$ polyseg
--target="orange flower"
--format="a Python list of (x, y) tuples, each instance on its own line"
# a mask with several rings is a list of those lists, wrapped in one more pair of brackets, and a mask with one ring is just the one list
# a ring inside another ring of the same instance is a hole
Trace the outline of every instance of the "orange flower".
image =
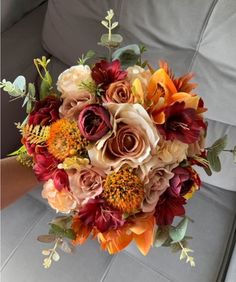
[(76, 239), (71, 242), (75, 245), (80, 245), (84, 243), (86, 241), (92, 230), (92, 228), (84, 224), (83, 223), (80, 219), (79, 216), (75, 216), (74, 218), (73, 216), (72, 228), (76, 235)]
[(190, 83), (189, 84), (189, 80), (194, 76), (191, 74), (187, 74), (179, 78), (175, 79), (173, 73), (169, 68), (167, 64), (162, 62), (161, 64), (162, 68), (154, 72), (150, 80), (147, 90), (147, 97), (150, 103), (150, 106), (148, 110), (151, 114), (155, 123), (160, 124), (165, 123), (166, 118), (164, 112), (165, 108), (177, 102), (185, 102), (185, 108), (191, 108), (195, 109), (199, 114), (205, 111), (201, 104), (200, 97), (197, 95), (190, 92), (196, 87), (196, 84)]
[(130, 244), (132, 240), (134, 240), (141, 253), (144, 255), (147, 255), (153, 243), (154, 235), (155, 219), (152, 214), (147, 214), (138, 216), (131, 222), (126, 223), (124, 226), (116, 230), (112, 230), (104, 233), (99, 233), (96, 235), (98, 239), (103, 250), (108, 250), (109, 253), (112, 254), (118, 253)]

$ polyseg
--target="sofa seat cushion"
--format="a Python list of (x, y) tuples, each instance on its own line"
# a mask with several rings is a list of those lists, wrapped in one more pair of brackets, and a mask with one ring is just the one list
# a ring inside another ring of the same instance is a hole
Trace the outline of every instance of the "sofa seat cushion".
[[(41, 44), (41, 33), (45, 14), (47, 6), (48, 5), (44, 4), (26, 16), (11, 28), (3, 33), (1, 38), (2, 40), (1, 44), (2, 50), (2, 62), (1, 77), (6, 79), (12, 81), (19, 75), (25, 76), (28, 82), (35, 82), (37, 73), (33, 63), (33, 59), (48, 54), (43, 48)], [(14, 124), (15, 122), (22, 121), (25, 117), (25, 109), (22, 108), (22, 102), (21, 98), (13, 102), (9, 103), (9, 95), (5, 93), (2, 93), (1, 100), (1, 120), (2, 132), (5, 133), (1, 135), (2, 144), (1, 151), (2, 157), (6, 157), (6, 154), (10, 153), (18, 148), (20, 144), (20, 134), (17, 134), (17, 130)], [(6, 138), (6, 136), (11, 136), (11, 138)]]
[[(142, 256), (134, 245), (130, 245), (126, 250), (115, 256), (110, 256), (105, 252), (101, 251), (97, 241), (90, 240), (82, 246), (76, 249), (75, 253), (71, 255), (61, 253), (61, 260), (53, 266), (48, 272), (42, 266), (43, 257), (40, 252), (48, 245), (37, 242), (37, 236), (48, 232), (48, 224), (56, 215), (52, 210), (48, 210), (46, 206), (41, 202), (36, 203), (37, 193), (34, 199), (28, 195), (23, 198), (3, 211), (2, 224), (4, 231), (2, 238), (2, 244), (7, 246), (2, 267), (2, 277), (4, 281), (14, 282), (16, 277), (18, 282), (25, 282), (54, 281), (55, 277), (57, 282), (68, 281), (88, 282), (103, 281), (109, 282), (122, 281), (143, 281), (154, 281), (197, 282), (224, 281), (225, 271), (230, 259), (235, 229), (235, 213), (236, 193), (209, 186), (204, 186), (188, 204), (187, 213), (195, 222), (189, 225), (187, 234), (194, 237), (190, 242), (190, 246), (195, 252), (196, 267), (192, 268), (179, 259), (179, 254), (171, 254), (170, 249), (160, 248), (153, 248), (146, 257)], [(20, 216), (18, 224), (8, 224), (12, 219)]]

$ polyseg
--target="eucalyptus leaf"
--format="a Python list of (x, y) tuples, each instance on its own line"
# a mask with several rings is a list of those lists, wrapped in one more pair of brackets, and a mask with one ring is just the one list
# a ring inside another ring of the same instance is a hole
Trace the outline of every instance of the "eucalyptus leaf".
[(109, 40), (109, 34), (103, 34), (101, 37), (100, 41), (101, 45), (106, 46), (112, 47), (114, 48), (119, 46), (123, 40), (123, 37), (119, 34), (112, 34), (111, 36), (111, 40)]
[(226, 135), (221, 138), (215, 141), (211, 147), (209, 149), (210, 151), (214, 151), (214, 153), (218, 155), (220, 152), (224, 150), (227, 144), (227, 135)]
[(112, 55), (112, 59), (114, 60), (119, 59), (123, 68), (127, 68), (128, 67), (136, 64), (140, 57), (140, 49), (138, 45), (134, 44), (117, 49)]
[(172, 226), (170, 227), (169, 232), (170, 237), (173, 241), (174, 242), (180, 242), (184, 238), (186, 233), (189, 220), (187, 217), (184, 217), (179, 223), (176, 227)]
[(60, 244), (60, 248), (63, 252), (68, 253), (72, 253), (73, 249), (73, 246), (68, 243), (69, 242), (63, 241), (61, 245)]
[(26, 88), (26, 80), (24, 76), (21, 75), (19, 76), (15, 79), (13, 83), (14, 87), (22, 92), (25, 92)]
[(43, 243), (51, 243), (55, 241), (56, 240), (56, 236), (52, 234), (49, 234), (45, 235), (41, 235), (37, 237), (37, 240)]
[(159, 247), (163, 245), (167, 240), (169, 237), (169, 228), (167, 227), (159, 227), (156, 233), (154, 244), (155, 247)]
[(52, 256), (52, 259), (55, 261), (59, 261), (60, 258), (59, 254), (55, 251)]
[(210, 150), (209, 152), (208, 150), (207, 157), (208, 161), (210, 166), (213, 171), (218, 172), (221, 170), (221, 164), (218, 154), (214, 151), (216, 150)]

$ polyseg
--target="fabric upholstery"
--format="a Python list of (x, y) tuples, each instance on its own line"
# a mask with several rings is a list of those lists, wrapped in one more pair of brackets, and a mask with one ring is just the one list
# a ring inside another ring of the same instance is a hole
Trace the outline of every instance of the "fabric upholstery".
[(44, 0), (2, 0), (1, 3), (1, 30), (2, 32), (8, 29), (14, 24), (25, 16), (25, 14), (30, 12), (44, 2), (46, 1)]
[[(46, 11), (47, 5), (45, 4), (23, 18), (23, 19), (8, 30), (2, 33), (1, 52), (2, 52), (1, 73), (1, 77), (7, 80), (13, 81), (19, 75), (25, 76), (28, 82), (35, 82), (37, 75), (37, 73), (33, 63), (33, 59), (48, 54), (42, 47), (41, 42), (41, 33), (44, 17)], [(18, 148), (20, 144), (20, 136), (14, 124), (17, 121), (22, 121), (25, 117), (25, 109), (21, 108), (22, 100), (17, 100), (13, 102), (9, 103), (9, 97), (7, 93), (2, 93), (1, 98), (1, 128), (2, 132), (1, 137), (1, 154), (3, 158), (9, 153), (10, 153)]]

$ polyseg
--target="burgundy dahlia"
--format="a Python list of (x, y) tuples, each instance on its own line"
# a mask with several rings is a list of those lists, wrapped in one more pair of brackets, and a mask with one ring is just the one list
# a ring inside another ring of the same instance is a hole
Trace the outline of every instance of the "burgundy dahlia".
[(175, 216), (181, 216), (185, 215), (185, 209), (183, 205), (187, 204), (186, 203), (186, 200), (182, 197), (181, 196), (177, 197), (172, 197), (174, 196), (169, 195), (168, 191), (169, 187), (166, 192), (161, 196), (156, 207), (155, 215), (156, 219), (157, 225), (168, 225), (172, 224), (173, 221)]
[(46, 181), (52, 178), (56, 189), (60, 191), (64, 188), (68, 188), (69, 186), (69, 181), (67, 173), (63, 170), (57, 168), (59, 162), (54, 156), (49, 153), (45, 147), (39, 147), (38, 145), (34, 155), (34, 161), (35, 163), (33, 169), (38, 180), (41, 181)]
[(94, 67), (92, 68), (92, 72), (91, 74), (93, 79), (96, 83), (96, 84), (101, 86), (103, 88), (102, 89), (106, 90), (110, 84), (116, 81), (122, 80), (126, 78), (127, 74), (127, 72), (122, 70), (121, 67), (120, 62), (119, 60), (115, 60), (110, 63), (104, 60), (99, 61), (101, 62), (96, 63)]
[(166, 120), (164, 124), (158, 126), (160, 133), (165, 136), (167, 140), (172, 140), (177, 139), (182, 142), (188, 144), (194, 143), (199, 139), (200, 133), (201, 128), (205, 127), (203, 120), (198, 116), (196, 110), (192, 108), (185, 108), (185, 102), (177, 102), (172, 105), (166, 108), (165, 111)]
[(102, 137), (112, 128), (111, 126), (110, 119), (110, 115), (107, 109), (106, 109), (102, 106), (98, 104), (90, 104), (92, 105), (87, 105), (81, 112), (79, 115), (78, 122), (78, 126), (83, 137), (90, 141), (96, 141), (100, 139)]
[(81, 209), (80, 207), (79, 216), (82, 222), (91, 227), (96, 227), (100, 232), (104, 232), (109, 230), (112, 229), (116, 229), (123, 225), (124, 224), (124, 220), (122, 218), (122, 214), (120, 211), (114, 210), (109, 207), (105, 205), (104, 200), (100, 199), (90, 199)]
[(44, 126), (49, 125), (59, 119), (59, 108), (61, 104), (60, 100), (54, 96), (49, 96), (47, 97), (41, 101), (37, 101), (35, 105), (34, 110), (30, 113), (28, 123), (34, 125), (39, 125)]

